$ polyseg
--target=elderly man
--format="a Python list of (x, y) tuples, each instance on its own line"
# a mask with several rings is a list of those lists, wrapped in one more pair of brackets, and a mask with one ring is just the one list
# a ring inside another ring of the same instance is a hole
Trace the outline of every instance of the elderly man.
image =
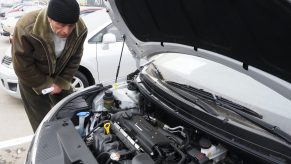
[[(18, 77), (20, 90), (25, 109), (32, 127), (34, 131), (35, 131), (42, 120), (52, 107), (63, 98), (72, 92), (71, 81), (79, 66), (83, 51), (83, 44), (87, 34), (87, 29), (84, 23), (79, 17), (80, 10), (79, 5), (75, 0), (50, 0), (47, 8), (40, 10), (28, 13), (19, 20), (15, 28), (12, 44), (13, 64), (15, 72)], [(51, 88), (51, 94), (42, 94), (42, 89)]]

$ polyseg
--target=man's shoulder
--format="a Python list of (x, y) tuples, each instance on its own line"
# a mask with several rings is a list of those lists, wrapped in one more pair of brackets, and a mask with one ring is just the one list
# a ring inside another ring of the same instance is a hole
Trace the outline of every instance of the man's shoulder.
[(19, 26), (23, 28), (23, 29), (26, 28), (26, 27), (31, 25), (34, 24), (38, 16), (43, 9), (39, 9), (41, 10), (37, 10), (29, 12), (22, 16), (17, 23), (17, 26)]
[(77, 23), (77, 27), (84, 30), (86, 29), (87, 30), (86, 24), (85, 23), (81, 17), (80, 17), (78, 22)]
[(86, 26), (86, 25), (82, 19), (81, 17), (77, 23), (76, 22), (76, 26), (77, 36), (78, 36), (84, 33), (87, 33), (87, 29), (88, 30)]

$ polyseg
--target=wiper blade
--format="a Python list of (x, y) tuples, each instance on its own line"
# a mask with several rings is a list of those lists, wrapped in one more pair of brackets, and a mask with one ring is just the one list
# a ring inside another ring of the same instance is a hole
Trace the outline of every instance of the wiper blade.
[(157, 67), (154, 63), (151, 63), (152, 65), (155, 69), (154, 73), (155, 73), (159, 80), (164, 80), (164, 79), (161, 73)]
[(216, 96), (212, 94), (201, 89), (198, 89), (194, 87), (188, 85), (176, 83), (177, 82), (167, 81), (167, 85), (168, 84), (179, 87), (180, 88), (184, 88), (182, 89), (198, 96), (208, 100), (210, 100), (216, 103), (221, 104), (227, 104), (227, 105), (237, 109), (254, 116), (259, 118), (262, 119), (263, 117), (262, 115), (252, 110), (240, 105), (226, 99), (218, 96)]
[(291, 136), (287, 133), (283, 131), (278, 127), (270, 124), (253, 116), (248, 114), (248, 113), (243, 112), (227, 104), (221, 104), (221, 106), (231, 110), (236, 113), (248, 120), (256, 125), (257, 125), (263, 129), (275, 135), (280, 137), (290, 144), (291, 144)]
[(259, 118), (262, 119), (263, 117), (262, 115), (252, 110), (240, 105), (226, 99), (218, 96), (215, 97), (217, 98), (216, 101), (218, 104), (226, 104), (226, 105), (239, 110), (254, 116)]
[(183, 90), (185, 90), (195, 94), (199, 96), (208, 100), (215, 101), (215, 99), (213, 95), (214, 94), (212, 94), (201, 89), (198, 89), (194, 87), (187, 85), (178, 83), (171, 81), (166, 81), (166, 83), (171, 85), (174, 86), (181, 88), (183, 88)]
[(175, 92), (185, 99), (200, 107), (201, 108), (205, 111), (211, 114), (211, 115), (218, 116), (218, 114), (214, 108), (207, 103), (190, 93), (184, 90), (182, 89), (184, 88), (180, 88), (177, 86), (175, 86), (169, 85), (167, 82), (163, 84), (167, 86), (167, 87)]
[(291, 136), (287, 133), (283, 131), (278, 127), (270, 124), (260, 119), (264, 117), (258, 113), (247, 108), (237, 104), (224, 98), (213, 95), (212, 94), (205, 91), (194, 88), (194, 87), (170, 81), (166, 81), (165, 85), (169, 88), (176, 92), (184, 98), (188, 100), (193, 102), (194, 101), (196, 105), (200, 106), (203, 109), (212, 114), (217, 116), (218, 114), (216, 113), (214, 108), (206, 103), (197, 97), (201, 97), (204, 98), (208, 100), (211, 100), (218, 105), (234, 112), (246, 119), (265, 130), (285, 140), (286, 142), (291, 143)]

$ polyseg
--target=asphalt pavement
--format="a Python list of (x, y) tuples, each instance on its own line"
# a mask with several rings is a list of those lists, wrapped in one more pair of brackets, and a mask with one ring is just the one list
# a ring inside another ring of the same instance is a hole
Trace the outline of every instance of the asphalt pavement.
[[(4, 92), (0, 86), (0, 164), (23, 164), (24, 162), (27, 151), (33, 132), (27, 117), (21, 100), (10, 96)], [(9, 44), (10, 44), (8, 38), (4, 36), (0, 36), (0, 56), (2, 57)]]

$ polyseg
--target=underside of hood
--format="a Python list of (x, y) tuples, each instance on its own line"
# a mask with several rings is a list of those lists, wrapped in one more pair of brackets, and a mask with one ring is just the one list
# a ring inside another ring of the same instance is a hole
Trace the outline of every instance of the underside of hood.
[(247, 70), (249, 65), (262, 70), (291, 83), (291, 69), (289, 57), (291, 54), (291, 6), (290, 1), (286, 0), (222, 0), (218, 1), (208, 0), (133, 0), (115, 0), (116, 6), (125, 23), (133, 35), (142, 42), (165, 42), (182, 44), (194, 47), (194, 50), (199, 48), (218, 53), (242, 62), (245, 69)]

